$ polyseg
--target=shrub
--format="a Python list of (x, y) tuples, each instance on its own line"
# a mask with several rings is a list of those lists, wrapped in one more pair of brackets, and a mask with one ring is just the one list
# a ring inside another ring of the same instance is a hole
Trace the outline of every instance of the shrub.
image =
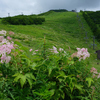
[(30, 16), (22, 15), (18, 15), (20, 16), (9, 17), (3, 18), (2, 21), (3, 24), (7, 24), (18, 25), (26, 25), (37, 24), (35, 25), (39, 24), (43, 24), (41, 23), (45, 21), (45, 18), (41, 18), (36, 16)]
[(100, 30), (97, 26), (95, 22), (94, 23), (93, 19), (91, 19), (88, 13), (90, 12), (83, 12), (81, 11), (83, 15), (84, 18), (90, 27), (94, 35), (99, 42), (100, 40)]

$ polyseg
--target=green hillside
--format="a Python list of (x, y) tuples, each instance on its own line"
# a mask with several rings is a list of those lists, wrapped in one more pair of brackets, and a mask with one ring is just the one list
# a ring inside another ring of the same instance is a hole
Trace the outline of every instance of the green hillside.
[[(88, 60), (91, 67), (94, 67), (98, 69), (98, 72), (100, 72), (100, 62), (99, 60), (96, 60), (97, 58), (96, 54), (94, 52), (99, 49), (100, 49), (100, 43), (98, 43), (95, 39), (95, 45), (96, 43), (95, 50), (93, 50), (93, 45), (92, 47), (93, 41), (93, 34), (90, 28), (83, 17), (81, 13), (78, 13), (79, 15), (79, 19), (76, 12), (52, 12), (48, 14), (43, 14), (45, 15), (41, 16), (45, 18), (45, 23), (44, 21), (42, 25), (3, 25), (1, 22), (2, 19), (0, 19), (0, 30), (12, 31), (15, 33), (12, 37), (14, 42), (16, 43), (22, 46), (23, 46), (25, 51), (28, 52), (30, 48), (31, 48), (35, 50), (39, 49), (41, 50), (43, 49), (44, 39), (45, 37), (45, 44), (47, 48), (52, 48), (52, 46), (56, 46), (58, 48), (64, 48), (66, 51), (71, 53), (71, 54), (77, 51), (76, 48), (88, 48), (89, 54), (90, 52), (90, 57)], [(97, 84), (97, 88), (100, 88), (99, 83)], [(97, 95), (100, 91), (100, 90), (97, 89)], [(88, 39), (86, 40), (86, 33), (87, 31), (87, 35)], [(82, 23), (84, 27), (82, 30)], [(29, 52), (28, 55), (30, 57), (31, 57)], [(98, 99), (93, 99), (96, 100), (100, 100)], [(100, 96), (97, 97), (100, 98)], [(80, 22), (79, 20), (80, 17)], [(96, 63), (98, 63), (99, 61), (99, 64)], [(99, 80), (100, 82), (100, 79)]]
[[(48, 15), (46, 13), (46, 17), (44, 14), (43, 18), (44, 16), (46, 20), (42, 25), (3, 25), (1, 22), (0, 26), (0, 30), (13, 31), (15, 34), (14, 38), (19, 39), (19, 41), (25, 46), (29, 46), (27, 47), (36, 49), (41, 48), (42, 44), (43, 44), (44, 38), (45, 36), (47, 46), (51, 47), (52, 46), (54, 45), (59, 48), (59, 47), (63, 47), (64, 49), (69, 50), (69, 46), (71, 49), (72, 54), (74, 52), (75, 52), (77, 47), (81, 48), (83, 47), (88, 49), (91, 54), (91, 59), (94, 61), (94, 57), (93, 57), (94, 55), (96, 60), (96, 57), (94, 53), (95, 51), (91, 45), (93, 43), (93, 39), (92, 38), (93, 34), (90, 29), (86, 22), (81, 14), (82, 13), (79, 13), (80, 19), (81, 17), (81, 22), (78, 21), (77, 14), (74, 12), (63, 12), (59, 13), (55, 12), (53, 12)], [(98, 50), (99, 48), (99, 43), (95, 41), (95, 42), (97, 45), (95, 49)], [(88, 39), (86, 44), (85, 36), (86, 38), (86, 31), (87, 33), (87, 34)], [(82, 26), (81, 23), (82, 21), (84, 28), (82, 31), (81, 26)], [(29, 37), (31, 38), (26, 38)], [(20, 32), (20, 36), (19, 34)], [(97, 64), (96, 66), (98, 66)]]

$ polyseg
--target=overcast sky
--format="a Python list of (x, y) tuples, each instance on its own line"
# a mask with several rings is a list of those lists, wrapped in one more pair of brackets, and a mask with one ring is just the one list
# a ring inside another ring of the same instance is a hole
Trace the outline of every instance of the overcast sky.
[(66, 9), (70, 11), (70, 10), (77, 9), (78, 11), (81, 10), (91, 10), (93, 11), (100, 10), (100, 0), (0, 0), (0, 17), (7, 17), (9, 12), (11, 17), (12, 16), (18, 15), (23, 13), (24, 15), (37, 14), (45, 12), (51, 9)]

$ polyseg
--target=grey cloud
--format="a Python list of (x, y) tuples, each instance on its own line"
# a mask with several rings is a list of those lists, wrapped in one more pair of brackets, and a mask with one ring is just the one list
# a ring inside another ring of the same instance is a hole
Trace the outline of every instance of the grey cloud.
[(41, 12), (39, 11), (43, 12), (47, 11), (51, 9), (65, 9), (70, 10), (74, 9), (81, 10), (79, 9), (83, 10), (85, 9), (96, 10), (100, 10), (99, 4), (100, 6), (100, 0), (0, 0), (0, 17), (5, 16), (7, 16), (8, 13), (11, 13), (12, 17), (13, 16), (17, 14), (20, 14), (22, 12), (25, 14), (37, 14)]

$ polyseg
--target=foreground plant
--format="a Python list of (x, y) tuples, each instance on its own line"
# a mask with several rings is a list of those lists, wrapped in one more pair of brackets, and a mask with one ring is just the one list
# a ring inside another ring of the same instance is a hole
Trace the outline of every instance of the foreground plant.
[[(12, 100), (61, 100), (89, 100), (93, 98), (94, 89), (93, 87), (94, 81), (94, 77), (92, 77), (92, 73), (93, 75), (95, 74), (98, 79), (100, 75), (95, 68), (89, 69), (87, 63), (85, 62), (86, 58), (90, 56), (90, 55), (86, 48), (77, 48), (77, 52), (70, 55), (68, 52), (61, 48), (57, 49), (54, 45), (52, 49), (43, 47), (44, 52), (39, 52), (41, 51), (37, 50), (30, 49), (29, 52), (32, 52), (32, 60), (26, 56), (26, 55), (25, 51), (21, 50), (19, 46), (14, 47), (14, 46), (13, 42), (8, 42), (8, 40), (5, 40), (4, 45), (1, 41), (1, 45), (0, 49), (6, 52), (4, 53), (1, 52), (1, 60), (3, 60), (1, 63), (0, 70), (0, 90), (3, 94), (2, 93), (2, 97), (8, 98)], [(8, 55), (10, 56), (10, 61), (6, 60)], [(6, 54), (6, 59), (2, 59), (4, 54)], [(4, 38), (5, 37), (1, 37), (2, 42)], [(10, 33), (10, 35), (12, 34), (14, 33)]]

